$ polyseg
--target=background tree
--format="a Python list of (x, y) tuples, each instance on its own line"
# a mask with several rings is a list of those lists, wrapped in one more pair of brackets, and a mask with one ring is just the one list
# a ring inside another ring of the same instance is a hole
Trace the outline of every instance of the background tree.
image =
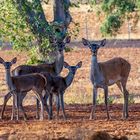
[[(12, 42), (15, 48), (28, 48), (29, 50), (29, 46), (35, 46), (33, 50), (31, 53), (35, 52), (37, 47), (42, 56), (44, 57), (47, 55), (48, 51), (56, 48), (58, 43), (62, 43), (62, 42), (67, 35), (67, 29), (72, 19), (69, 13), (69, 7), (70, 3), (69, 0), (54, 0), (53, 8), (54, 10), (54, 18), (52, 22), (48, 23), (47, 19), (45, 17), (44, 10), (43, 12), (42, 4), (47, 2), (44, 0), (5, 0), (7, 1), (2, 0), (0, 4), (2, 5), (0, 9), (2, 16), (0, 16), (2, 24), (1, 25), (2, 27), (0, 31), (0, 38), (5, 41), (5, 40), (10, 41)], [(38, 44), (34, 45), (32, 43), (33, 40), (37, 40)]]
[(115, 36), (118, 32), (123, 23), (127, 20), (129, 24), (129, 20), (133, 18), (135, 22), (134, 23), (135, 26), (139, 19), (139, 12), (138, 8), (140, 8), (140, 1), (138, 0), (105, 0), (101, 1), (97, 3), (97, 0), (95, 4), (94, 0), (90, 0), (90, 3), (93, 7), (94, 8), (98, 7), (98, 14), (103, 13), (105, 16), (105, 18), (102, 24), (100, 29), (103, 36)]

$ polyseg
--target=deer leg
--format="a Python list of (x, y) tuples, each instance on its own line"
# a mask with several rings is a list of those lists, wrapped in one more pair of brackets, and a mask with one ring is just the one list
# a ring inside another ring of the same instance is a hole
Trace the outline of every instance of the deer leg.
[(129, 117), (128, 112), (128, 104), (129, 92), (125, 89), (127, 88), (123, 88), (124, 99), (124, 103), (123, 116), (124, 118), (128, 118)]
[(19, 99), (19, 108), (21, 111), (23, 115), (25, 121), (26, 119), (27, 121), (27, 116), (25, 112), (22, 104), (23, 102), (24, 97), (26, 96), (27, 92), (22, 92), (20, 95), (18, 101)]
[(63, 117), (66, 121), (66, 118), (64, 106), (64, 101), (63, 94), (65, 93), (61, 93), (59, 94), (60, 96), (61, 105), (63, 116)]
[(44, 97), (43, 96), (44, 104), (44, 105), (48, 114), (48, 119), (50, 120), (51, 117), (50, 116), (49, 108), (48, 107), (47, 102), (49, 95), (49, 94), (46, 90), (46, 93)]
[(51, 120), (53, 116), (52, 107), (52, 96), (53, 98), (52, 92), (49, 97), (49, 110), (50, 118)]
[(22, 103), (19, 103), (19, 107), (21, 108), (19, 108), (22, 112), (24, 120), (27, 120), (27, 116), (24, 110)]
[(109, 111), (108, 106), (108, 87), (105, 87), (104, 90), (105, 102), (107, 114), (108, 121), (110, 118), (109, 113), (108, 109)]
[(7, 103), (10, 98), (11, 98), (12, 94), (13, 93), (9, 92), (4, 96), (4, 101), (2, 109), (0, 118), (3, 119), (5, 108)]
[(27, 115), (25, 113), (24, 109), (22, 105), (23, 100), (27, 93), (28, 92), (19, 92), (21, 93), (16, 93), (16, 101), (17, 115), (17, 120), (19, 120), (19, 110), (21, 110), (25, 121), (26, 119), (27, 121)]
[(13, 94), (13, 100), (12, 111), (11, 120), (14, 120), (14, 118), (16, 115), (16, 109), (15, 111), (16, 107), (16, 97), (15, 93), (11, 93)]
[(18, 121), (19, 119), (19, 94), (15, 93), (15, 103), (17, 111), (16, 118)]
[(59, 112), (60, 108), (59, 95), (56, 96), (57, 100), (56, 98), (56, 104), (57, 114), (57, 118), (59, 118)]
[(122, 87), (120, 81), (116, 83), (121, 92), (123, 92)]
[(40, 118), (41, 122), (44, 118), (44, 104), (43, 99), (41, 91), (39, 95), (36, 91), (35, 93), (37, 98), (40, 102), (41, 107)]
[[(97, 93), (97, 89), (98, 88), (94, 87), (93, 92), (93, 103), (91, 111), (90, 118), (91, 119), (95, 118), (96, 105)], [(94, 116), (93, 117), (93, 115), (94, 115)]]
[(129, 116), (129, 112), (128, 114), (129, 111), (128, 106), (129, 102), (128, 104), (129, 94), (129, 93), (126, 89), (125, 91), (126, 95), (126, 118), (130, 117)]
[(37, 97), (36, 100), (36, 119), (39, 119), (39, 101)]
[(128, 103), (129, 93), (126, 88), (126, 82), (122, 81), (122, 86), (123, 90), (124, 100), (123, 113), (123, 118), (125, 118), (125, 119), (129, 117), (128, 110)]

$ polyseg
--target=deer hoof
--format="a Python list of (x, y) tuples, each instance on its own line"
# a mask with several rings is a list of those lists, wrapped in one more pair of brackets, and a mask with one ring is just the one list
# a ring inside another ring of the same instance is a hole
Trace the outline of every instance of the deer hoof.
[(15, 120), (13, 116), (11, 117), (11, 121)]
[(107, 118), (106, 121), (110, 121), (110, 118)]
[(48, 120), (52, 120), (53, 119), (52, 116), (48, 116)]
[(67, 119), (65, 116), (64, 118), (65, 122)]
[(91, 114), (89, 120), (91, 120), (95, 119)]
[(40, 118), (39, 121), (43, 121), (43, 118)]
[(3, 120), (3, 116), (0, 116), (0, 120)]
[(44, 117), (42, 115), (39, 120), (42, 121), (44, 120)]
[(24, 121), (27, 121), (28, 120), (27, 117), (24, 117)]
[(40, 116), (36, 115), (36, 119), (39, 119), (39, 117)]

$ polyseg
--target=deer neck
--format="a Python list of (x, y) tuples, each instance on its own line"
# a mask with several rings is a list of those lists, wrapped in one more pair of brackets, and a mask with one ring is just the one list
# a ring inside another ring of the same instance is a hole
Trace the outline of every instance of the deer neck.
[(59, 75), (61, 72), (63, 68), (64, 60), (64, 56), (63, 52), (59, 53), (58, 54), (55, 61), (55, 70), (57, 75)]
[(11, 75), (9, 68), (8, 70), (7, 68), (6, 73), (6, 83), (7, 85), (9, 90), (15, 90), (15, 87), (14, 87)]
[(70, 86), (74, 78), (74, 74), (73, 73), (69, 71), (68, 75), (65, 77), (65, 80), (67, 87)]
[(103, 79), (103, 74), (100, 68), (99, 64), (97, 60), (97, 56), (92, 56), (91, 69), (91, 79), (92, 83), (97, 84), (101, 84), (102, 83), (104, 78)]

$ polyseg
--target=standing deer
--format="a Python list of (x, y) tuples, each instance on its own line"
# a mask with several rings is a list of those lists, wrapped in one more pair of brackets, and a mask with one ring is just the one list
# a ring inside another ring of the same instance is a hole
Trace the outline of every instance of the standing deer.
[[(48, 82), (47, 86), (49, 86), (48, 90), (49, 89), (51, 89), (51, 93), (49, 94), (50, 98), (49, 97), (50, 103), (50, 114), (49, 112), (51, 119), (52, 117), (52, 95), (55, 94), (58, 96), (57, 101), (57, 118), (59, 115), (59, 108), (60, 110), (59, 98), (60, 96), (61, 105), (63, 114), (63, 118), (66, 119), (66, 117), (64, 107), (64, 96), (63, 98), (66, 89), (70, 86), (73, 80), (75, 75), (78, 68), (81, 68), (82, 64), (81, 60), (79, 63), (78, 63), (74, 66), (70, 66), (68, 63), (64, 62), (64, 67), (68, 69), (69, 71), (68, 75), (66, 77), (56, 76), (52, 76), (50, 75), (49, 77), (48, 73), (40, 73), (43, 74), (45, 76)], [(48, 94), (44, 95), (46, 96), (46, 101), (48, 97)]]
[(92, 53), (91, 68), (90, 78), (93, 85), (93, 104), (91, 112), (90, 119), (93, 119), (93, 112), (95, 117), (96, 102), (97, 92), (98, 87), (99, 88), (104, 88), (105, 102), (107, 112), (107, 116), (108, 120), (110, 118), (108, 110), (108, 86), (115, 84), (116, 84), (123, 93), (124, 97), (123, 116), (125, 118), (129, 117), (128, 112), (128, 100), (129, 94), (126, 88), (126, 85), (130, 71), (131, 67), (130, 63), (128, 62), (124, 59), (120, 57), (117, 57), (112, 59), (105, 62), (98, 62), (97, 57), (97, 55), (98, 49), (106, 44), (106, 39), (103, 40), (98, 43), (92, 43), (89, 41), (83, 38), (82, 41), (84, 45), (89, 47)]
[(27, 65), (21, 65), (17, 67), (12, 71), (12, 75), (15, 76), (23, 75), (26, 74), (33, 73), (48, 72), (54, 75), (59, 75), (63, 68), (64, 58), (63, 50), (64, 50), (66, 43), (69, 43), (70, 41), (70, 36), (69, 36), (65, 38), (64, 42), (58, 43), (57, 44), (56, 42), (57, 46), (58, 53), (55, 60), (52, 64), (44, 63), (46, 64), (34, 65), (35, 66)]
[[(0, 63), (4, 65), (6, 73), (6, 82), (8, 86), (9, 91), (10, 90), (9, 94), (15, 96), (12, 94), (15, 94), (16, 100), (13, 96), (13, 100), (16, 101), (17, 111), (17, 121), (19, 118), (19, 103), (21, 108), (21, 110), (23, 114), (25, 121), (26, 119), (26, 115), (23, 109), (21, 103), (23, 102), (19, 102), (18, 98), (19, 98), (20, 95), (23, 95), (27, 93), (28, 91), (33, 90), (37, 98), (40, 102), (41, 106), (40, 120), (43, 120), (44, 116), (43, 115), (44, 111), (43, 102), (42, 91), (44, 90), (47, 83), (46, 78), (42, 75), (37, 73), (24, 75), (22, 76), (15, 76), (11, 77), (11, 75), (10, 70), (12, 65), (16, 63), (17, 59), (16, 57), (11, 60), (10, 62), (5, 62), (0, 56)], [(13, 102), (13, 113), (15, 113), (14, 106), (15, 102)], [(3, 118), (3, 109), (2, 111), (1, 118)], [(12, 114), (12, 119), (14, 118), (14, 114)]]
[[(17, 67), (12, 71), (12, 75), (15, 76), (23, 75), (33, 73), (47, 72), (52, 73), (50, 74), (57, 76), (55, 75), (59, 75), (62, 70), (64, 61), (64, 56), (63, 51), (65, 47), (66, 43), (70, 43), (70, 39), (71, 39), (69, 35), (68, 37), (66, 37), (64, 41), (60, 43), (55, 43), (57, 47), (58, 53), (58, 55), (57, 55), (54, 63), (50, 64), (43, 64), (31, 66), (29, 65), (21, 65)], [(1, 117), (3, 116), (5, 109), (6, 103), (7, 105), (7, 101), (11, 98), (12, 95), (9, 91), (9, 93), (5, 95), (4, 99), (4, 103), (3, 105)], [(26, 95), (26, 93), (22, 94), (19, 98), (21, 99), (19, 99), (22, 104), (22, 101)], [(39, 116), (38, 112), (35, 113), (37, 113), (36, 115), (37, 119)], [(48, 113), (47, 103), (46, 105), (46, 110)], [(23, 107), (21, 106), (20, 106), (21, 108)], [(12, 113), (13, 115), (13, 112)]]

